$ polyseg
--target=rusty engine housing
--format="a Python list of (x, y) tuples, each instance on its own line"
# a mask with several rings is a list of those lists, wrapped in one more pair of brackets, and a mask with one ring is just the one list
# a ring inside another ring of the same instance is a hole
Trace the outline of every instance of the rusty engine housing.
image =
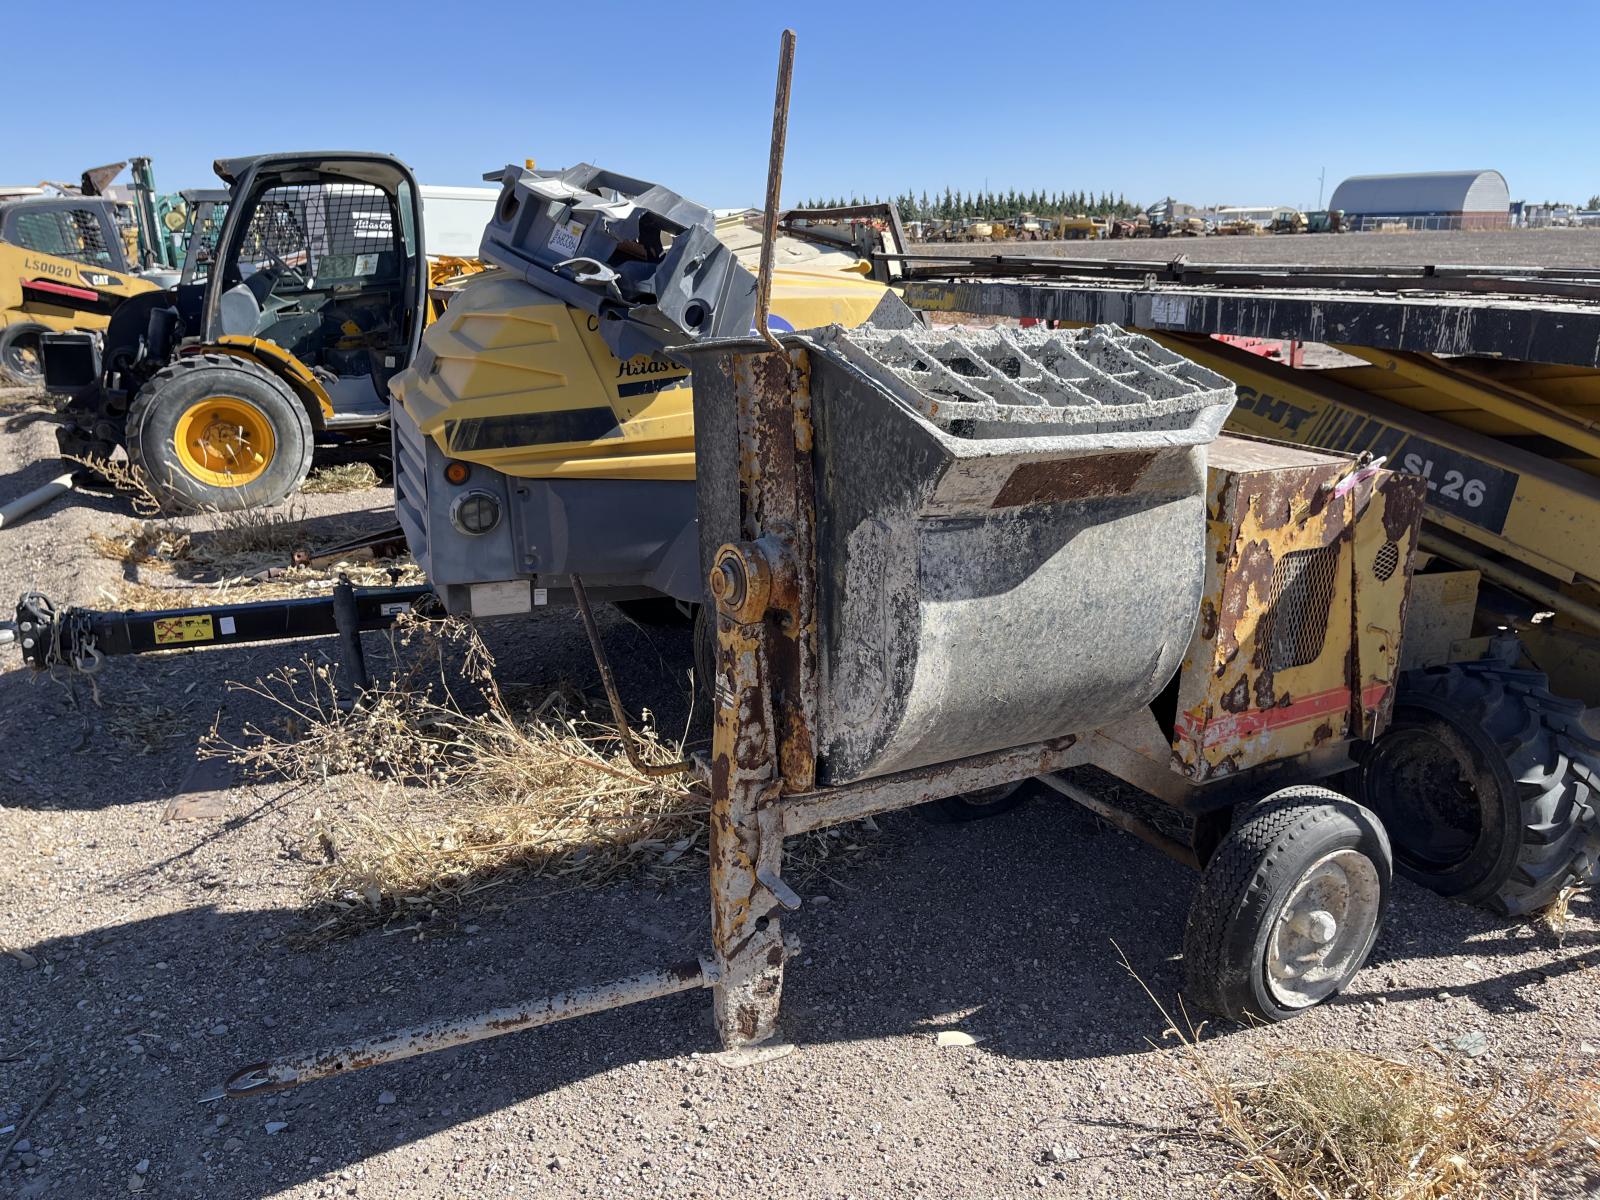
[(1176, 770), (1199, 785), (1263, 764), (1290, 759), (1335, 742), (1374, 738), (1388, 720), (1398, 668), (1400, 642), (1426, 488), (1424, 480), (1362, 464), (1351, 456), (1227, 434), (1213, 443), (1208, 464), (1208, 563), (1198, 626), (1165, 706)]

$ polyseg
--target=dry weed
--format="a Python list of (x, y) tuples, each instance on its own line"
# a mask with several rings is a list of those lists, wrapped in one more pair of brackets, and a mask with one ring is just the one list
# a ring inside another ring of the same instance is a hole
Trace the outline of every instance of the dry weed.
[(1123, 957), (1123, 963), (1167, 1022), (1166, 1036), (1179, 1042), (1179, 1061), (1190, 1082), (1216, 1114), (1216, 1136), (1234, 1161), (1227, 1179), (1261, 1200), (1492, 1200), (1545, 1195), (1553, 1178), (1578, 1175), (1600, 1164), (1600, 1063), (1559, 1055), (1550, 1067), (1517, 1081), (1450, 1061), (1424, 1066), (1347, 1049), (1278, 1047), (1268, 1051), (1266, 1079), (1244, 1083), (1232, 1080), (1214, 1060), (1185, 1012), (1181, 1028)]
[(0, 381), (0, 415), (19, 415), (47, 408), (48, 398), (46, 394), (27, 388), (13, 388)]
[[(107, 597), (119, 607), (144, 610), (184, 607), (210, 603), (292, 597), (327, 592), (342, 575), (358, 586), (413, 585), (425, 580), (411, 558), (343, 560), (316, 566), (290, 564), (297, 551), (316, 551), (348, 542), (362, 531), (354, 523), (308, 529), (300, 507), (289, 507), (216, 513), (198, 518), (192, 528), (170, 521), (146, 520), (126, 523), (118, 533), (92, 532), (87, 539), (94, 552), (138, 571)], [(182, 573), (194, 582), (161, 587), (149, 582), (149, 571), (167, 575)]]
[(1539, 915), (1539, 920), (1557, 937), (1558, 943), (1564, 943), (1571, 917), (1571, 905), (1573, 900), (1586, 889), (1575, 884), (1564, 887)]
[(63, 461), (77, 464), (103, 480), (115, 490), (127, 496), (136, 515), (147, 518), (159, 517), (163, 508), (161, 498), (142, 471), (135, 465), (124, 460), (63, 455)]
[[(584, 696), (565, 686), (510, 699), (495, 684), (491, 659), (470, 624), (410, 621), (397, 634), (397, 655), (407, 664), (391, 681), (348, 704), (334, 670), (306, 663), (241, 688), (277, 703), (284, 715), (279, 729), (246, 728), (242, 745), (225, 742), (213, 731), (206, 750), (258, 771), (299, 780), (354, 779), (354, 799), (335, 812), (318, 811), (305, 834), (313, 856), (323, 860), (311, 879), (311, 901), (325, 918), (312, 937), (324, 941), (381, 921), (430, 919), (514, 878), (539, 875), (569, 886), (597, 886), (631, 873), (663, 878), (706, 869), (708, 797), (691, 775), (649, 780), (632, 771), (615, 728), (587, 716)], [(790, 862), (801, 870), (859, 852), (864, 846), (855, 830), (844, 827), (809, 836)], [(648, 712), (635, 732), (647, 761), (662, 763), (682, 758), (682, 748), (660, 737)]]
[(325, 467), (312, 472), (302, 485), (300, 491), (307, 494), (333, 494), (367, 490), (377, 487), (380, 481), (376, 470), (367, 462), (353, 462), (334, 466)]

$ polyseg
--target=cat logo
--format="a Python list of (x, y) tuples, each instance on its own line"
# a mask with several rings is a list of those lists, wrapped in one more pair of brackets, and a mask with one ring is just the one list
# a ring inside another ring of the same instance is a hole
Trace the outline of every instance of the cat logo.
[(121, 281), (114, 276), (101, 272), (81, 271), (80, 274), (84, 282), (93, 287), (100, 288), (120, 286)]

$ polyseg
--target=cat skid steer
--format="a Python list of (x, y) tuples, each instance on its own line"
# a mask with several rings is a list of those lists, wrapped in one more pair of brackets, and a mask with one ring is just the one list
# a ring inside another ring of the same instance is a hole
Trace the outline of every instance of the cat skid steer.
[(140, 276), (117, 226), (117, 203), (106, 198), (82, 196), (40, 196), (0, 203), (0, 381), (29, 387), (42, 383), (41, 340), (55, 331), (104, 329), (115, 310), (128, 297), (157, 290), (159, 284)]
[(173, 288), (144, 294), (117, 308), (104, 334), (64, 333), (42, 336), (46, 387), (65, 402), (60, 449), (73, 458), (106, 459), (121, 448), (169, 509), (237, 510), (272, 503), (294, 492), (309, 471), (314, 442), (322, 434), (379, 428), (389, 420), (388, 379), (409, 364), (422, 329), (427, 280), (418, 185), (408, 167), (390, 156), (363, 152), (278, 153), (218, 161), (214, 168), (230, 189), (227, 210), (203, 282), (187, 277)]

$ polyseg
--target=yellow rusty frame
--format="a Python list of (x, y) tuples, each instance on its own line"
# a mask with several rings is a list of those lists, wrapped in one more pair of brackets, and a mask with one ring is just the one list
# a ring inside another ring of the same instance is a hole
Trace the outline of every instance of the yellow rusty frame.
[(1566, 464), (1522, 449), (1338, 381), (1336, 371), (1294, 370), (1203, 337), (1150, 334), (1169, 347), (1233, 379), (1240, 389), (1240, 401), (1229, 423), (1234, 430), (1313, 446), (1324, 444), (1327, 433), (1339, 430), (1341, 419), (1367, 418), (1374, 430), (1391, 429), (1516, 476), (1505, 520), (1498, 531), (1465, 520), (1429, 502), (1427, 520), (1477, 545), (1506, 556), (1564, 582), (1600, 574), (1600, 481)]

